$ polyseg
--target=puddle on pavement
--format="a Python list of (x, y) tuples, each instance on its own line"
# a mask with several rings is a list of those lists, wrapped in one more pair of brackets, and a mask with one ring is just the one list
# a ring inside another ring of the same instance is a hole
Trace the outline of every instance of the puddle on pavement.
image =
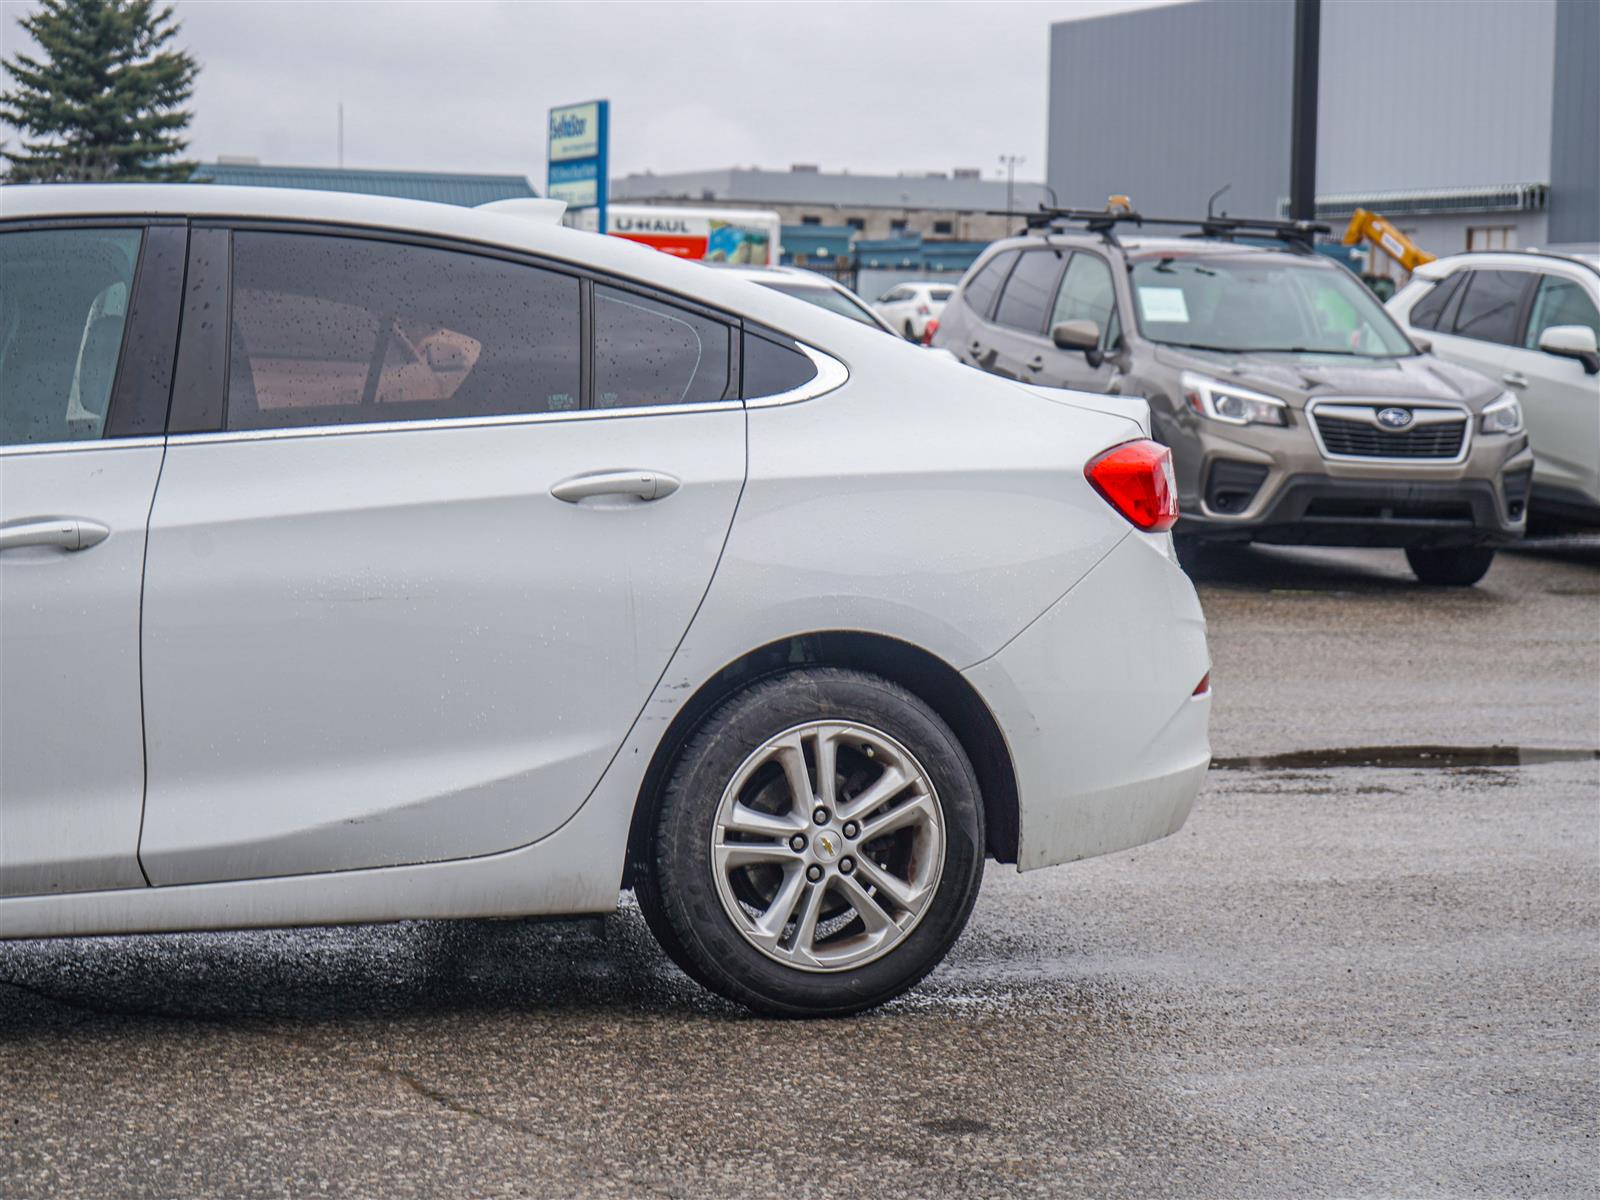
[(1442, 769), (1476, 767), (1513, 767), (1555, 762), (1600, 760), (1600, 749), (1561, 749), (1509, 746), (1454, 747), (1430, 745), (1354, 747), (1294, 751), (1281, 754), (1216, 758), (1211, 761), (1213, 769), (1231, 770), (1252, 769), (1382, 768), (1391, 769)]

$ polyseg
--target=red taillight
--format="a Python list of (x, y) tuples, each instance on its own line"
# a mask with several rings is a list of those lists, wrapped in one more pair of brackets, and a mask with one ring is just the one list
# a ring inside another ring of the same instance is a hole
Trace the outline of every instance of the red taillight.
[(931, 346), (933, 338), (939, 327), (939, 322), (937, 318), (931, 318), (925, 324), (922, 342), (923, 346)]
[(1090, 460), (1085, 469), (1086, 477), (1099, 493), (1128, 520), (1142, 530), (1155, 533), (1169, 530), (1179, 517), (1176, 485), (1170, 450), (1154, 441), (1141, 439), (1113, 447)]
[(1193, 691), (1192, 696), (1198, 697), (1209, 693), (1211, 686), (1209, 670), (1207, 671), (1202, 678)]

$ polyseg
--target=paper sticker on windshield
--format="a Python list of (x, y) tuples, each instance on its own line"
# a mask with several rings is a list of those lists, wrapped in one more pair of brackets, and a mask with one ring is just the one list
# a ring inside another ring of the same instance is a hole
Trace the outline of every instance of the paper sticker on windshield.
[(1138, 287), (1137, 292), (1143, 320), (1154, 322), (1185, 323), (1189, 321), (1184, 291), (1176, 287)]

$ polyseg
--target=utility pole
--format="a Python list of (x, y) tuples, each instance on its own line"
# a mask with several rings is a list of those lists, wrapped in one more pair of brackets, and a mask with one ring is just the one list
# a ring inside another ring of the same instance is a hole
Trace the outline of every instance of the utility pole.
[(1007, 168), (1007, 188), (1006, 211), (1011, 212), (1013, 208), (1013, 185), (1015, 168), (1026, 161), (1025, 156), (1015, 155), (1007, 155), (1001, 154), (998, 161)]
[(1317, 156), (1320, 20), (1321, 0), (1295, 0), (1290, 185), (1290, 219), (1295, 220), (1315, 220), (1316, 158)]

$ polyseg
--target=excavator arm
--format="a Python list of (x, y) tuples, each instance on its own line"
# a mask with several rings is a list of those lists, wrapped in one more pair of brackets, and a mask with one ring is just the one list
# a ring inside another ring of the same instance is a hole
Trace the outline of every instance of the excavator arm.
[(1342, 239), (1344, 245), (1355, 245), (1365, 240), (1389, 254), (1407, 271), (1414, 271), (1418, 266), (1435, 260), (1436, 256), (1421, 249), (1384, 217), (1358, 207), (1353, 214)]

